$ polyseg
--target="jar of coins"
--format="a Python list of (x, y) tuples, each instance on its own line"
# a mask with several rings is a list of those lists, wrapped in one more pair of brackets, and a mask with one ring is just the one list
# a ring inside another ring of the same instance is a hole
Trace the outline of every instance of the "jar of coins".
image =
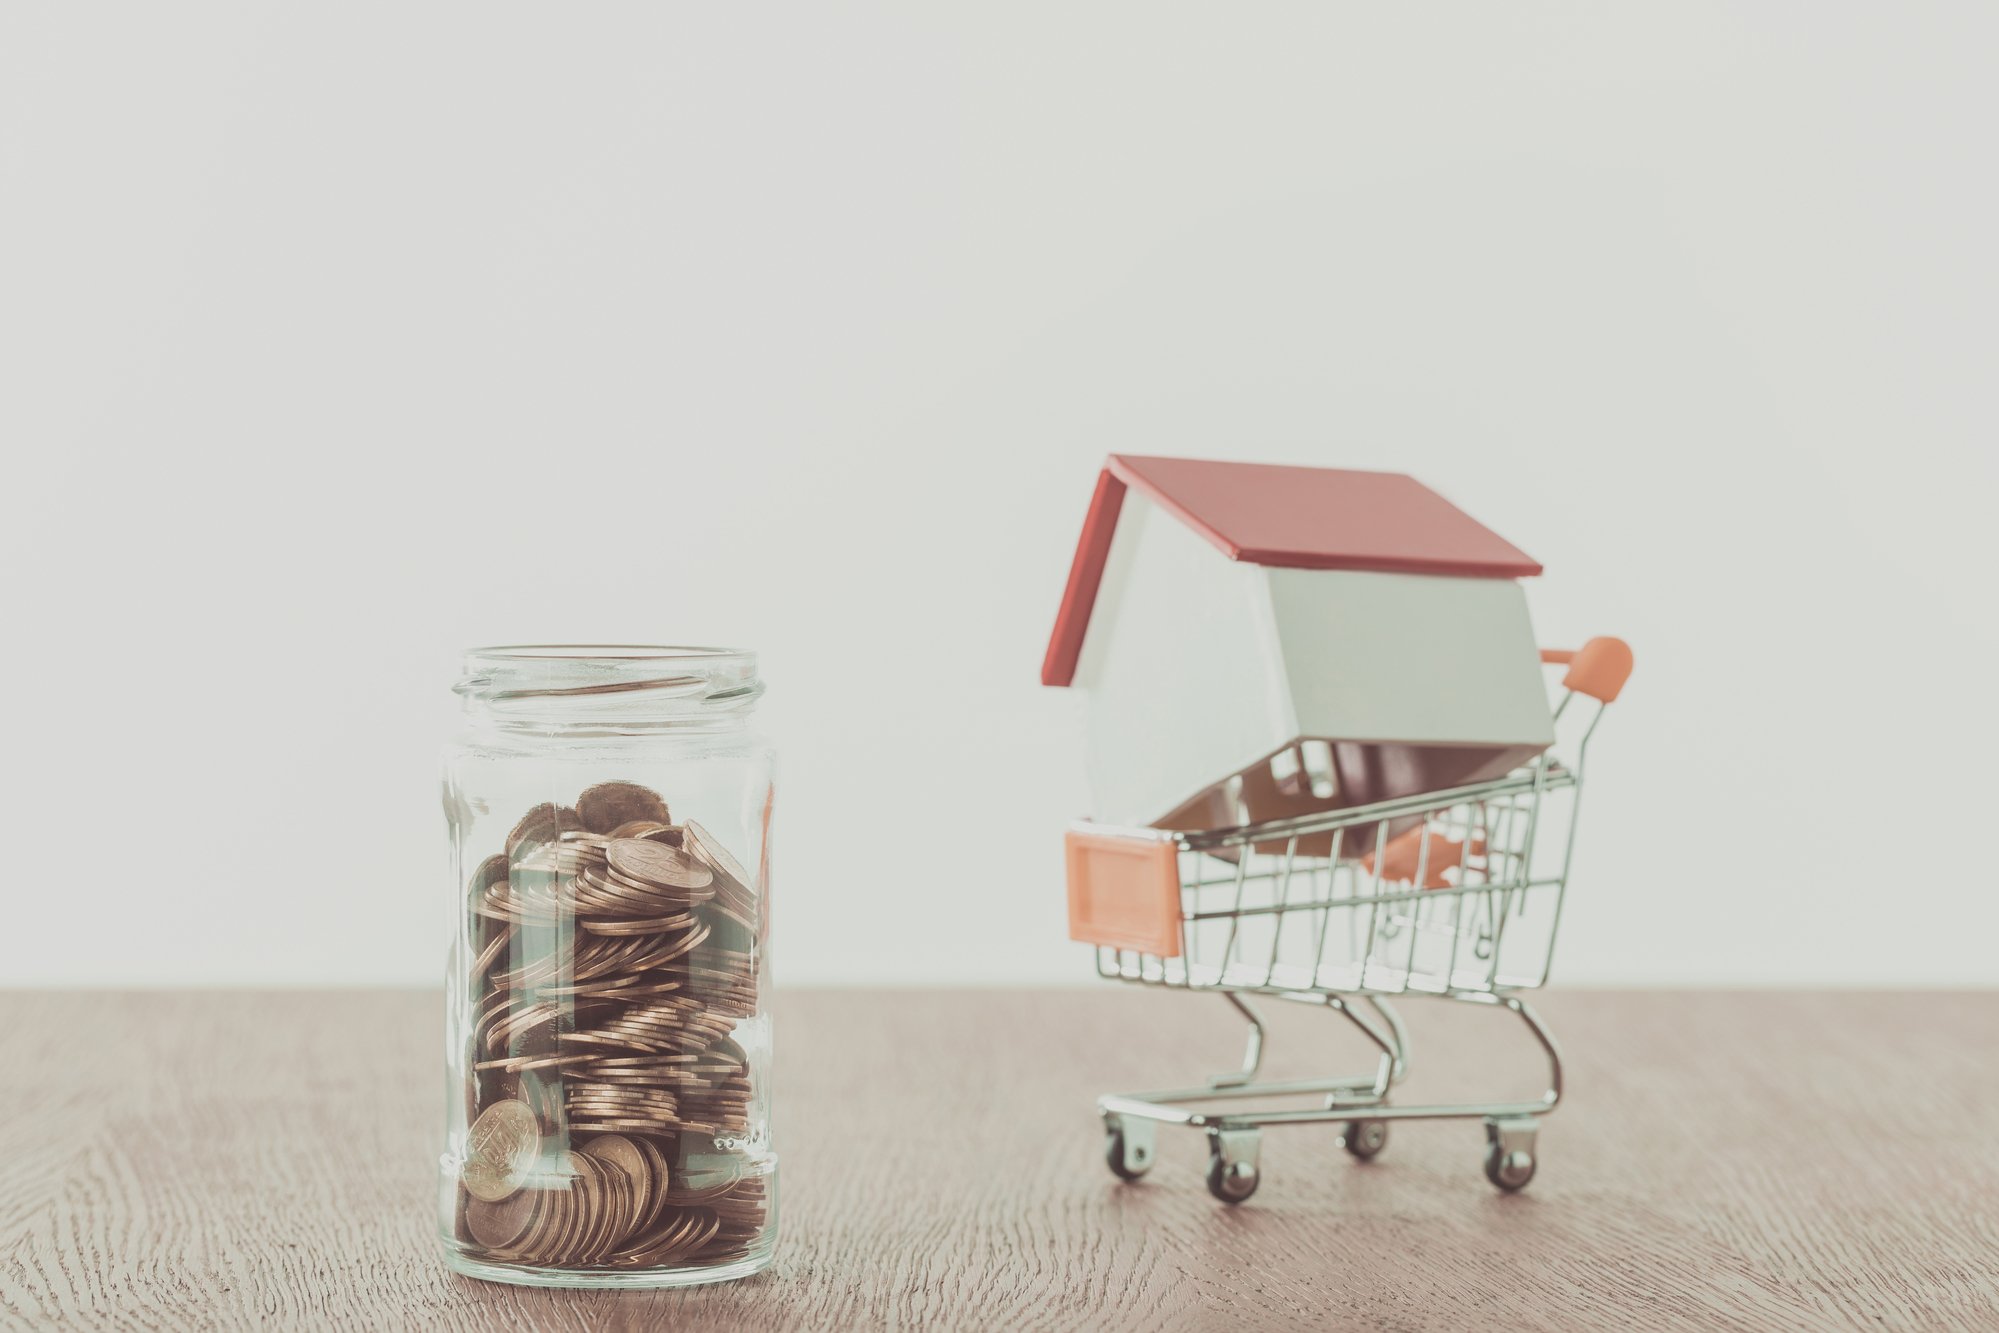
[(762, 687), (752, 653), (722, 649), (646, 647), (506, 647), (469, 652), (458, 687), (466, 724), (447, 752), (443, 797), (452, 840), (455, 935), (448, 985), (447, 1133), (439, 1189), (441, 1235), (448, 1265), (473, 1277), (564, 1286), (673, 1286), (745, 1276), (768, 1264), (775, 1239), (776, 1175), (769, 1116), (771, 1029), (766, 1009), (773, 753), (749, 726)]

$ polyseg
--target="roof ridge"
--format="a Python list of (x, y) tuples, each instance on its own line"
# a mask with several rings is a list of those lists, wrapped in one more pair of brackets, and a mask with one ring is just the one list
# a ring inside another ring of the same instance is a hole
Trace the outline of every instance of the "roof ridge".
[(1213, 545), (1227, 559), (1271, 567), (1483, 578), (1518, 578), (1540, 574), (1541, 564), (1416, 478), (1397, 472), (1111, 453), (1104, 462), (1086, 517), (1042, 670), (1045, 685), (1071, 684), (1127, 489), (1134, 489)]

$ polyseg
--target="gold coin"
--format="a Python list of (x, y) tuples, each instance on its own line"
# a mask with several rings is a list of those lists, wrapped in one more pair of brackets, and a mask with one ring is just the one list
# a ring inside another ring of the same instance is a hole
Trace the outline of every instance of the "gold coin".
[(496, 1204), (518, 1192), (535, 1166), (540, 1147), (539, 1128), (534, 1110), (524, 1101), (511, 1098), (496, 1102), (481, 1113), (469, 1131), (467, 1156), (461, 1170), (461, 1181), (473, 1199)]

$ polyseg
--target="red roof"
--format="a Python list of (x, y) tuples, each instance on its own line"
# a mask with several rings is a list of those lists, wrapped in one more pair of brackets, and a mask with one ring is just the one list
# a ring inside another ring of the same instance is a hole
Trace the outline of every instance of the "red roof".
[(1226, 558), (1267, 566), (1504, 578), (1539, 575), (1540, 564), (1409, 475), (1390, 473), (1111, 454), (1093, 495), (1042, 670), (1043, 684), (1067, 686), (1072, 680), (1126, 489), (1130, 486), (1213, 544)]

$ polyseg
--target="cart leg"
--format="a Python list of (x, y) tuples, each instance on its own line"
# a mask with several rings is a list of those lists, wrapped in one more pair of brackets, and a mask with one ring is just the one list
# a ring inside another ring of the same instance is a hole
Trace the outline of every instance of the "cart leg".
[(1373, 1085), (1360, 1093), (1336, 1092), (1327, 1097), (1326, 1106), (1328, 1110), (1347, 1105), (1383, 1104), (1404, 1062), (1401, 1056), (1403, 1040), (1399, 1022), (1390, 1009), (1385, 1017), (1388, 1021), (1386, 1025), (1376, 1023), (1337, 995), (1325, 995), (1321, 1001), (1328, 1009), (1344, 1017), (1375, 1045), (1380, 1055)]
[(1265, 1028), (1260, 1015), (1241, 994), (1224, 990), (1223, 995), (1249, 1025), (1244, 1056), (1240, 1072), (1211, 1076), (1208, 1081), (1211, 1088), (1224, 1088), (1244, 1086), (1252, 1082), (1260, 1068), (1265, 1036)]
[(1393, 1066), (1390, 1077), (1391, 1083), (1400, 1082), (1406, 1077), (1409, 1061), (1409, 1045), (1407, 1031), (1398, 1011), (1384, 998), (1370, 995), (1366, 997), (1368, 1003), (1382, 1021), (1391, 1042)]
[(1522, 1021), (1543, 1051), (1547, 1062), (1548, 1083), (1535, 1114), (1554, 1109), (1561, 1099), (1563, 1088), (1563, 1066), (1559, 1049), (1552, 1035), (1531, 1007), (1515, 996), (1478, 992), (1452, 992), (1450, 998), (1461, 1002), (1500, 1007), (1511, 1012)]
[(1525, 1187), (1533, 1177), (1537, 1166), (1536, 1149), (1538, 1121), (1531, 1117), (1488, 1117), (1485, 1122), (1488, 1144), (1485, 1160), (1485, 1171), (1492, 1184), (1504, 1191), (1513, 1192)]
[(1210, 1191), (1217, 1199), (1232, 1205), (1241, 1203), (1252, 1195), (1260, 1183), (1259, 1157), (1261, 1133), (1255, 1129), (1218, 1129), (1209, 1130), (1210, 1159), (1207, 1183)]
[(1139, 1179), (1151, 1168), (1155, 1157), (1155, 1122), (1141, 1117), (1126, 1117), (1111, 1113), (1104, 1116), (1106, 1131), (1106, 1160), (1111, 1171), (1121, 1179), (1131, 1181)]
[(1560, 1101), (1563, 1085), (1563, 1071), (1560, 1051), (1553, 1037), (1534, 1010), (1522, 1000), (1510, 995), (1502, 998), (1499, 1002), (1522, 1020), (1544, 1051), (1548, 1064), (1548, 1087), (1543, 1098), (1546, 1107), (1551, 1110)]

